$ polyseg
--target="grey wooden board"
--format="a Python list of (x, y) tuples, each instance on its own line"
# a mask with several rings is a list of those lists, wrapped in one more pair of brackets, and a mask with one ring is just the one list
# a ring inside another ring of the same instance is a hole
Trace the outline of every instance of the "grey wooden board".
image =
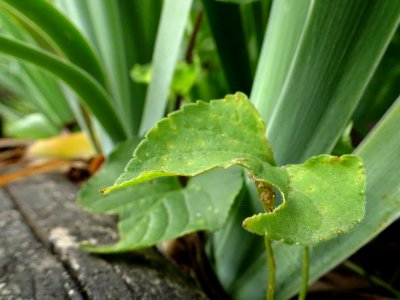
[(7, 194), (2, 190), (0, 190), (0, 299), (4, 300), (25, 299), (83, 299), (78, 290), (61, 263), (36, 239), (22, 218), (19, 212), (15, 209), (11, 200)]
[(115, 228), (115, 219), (110, 216), (87, 214), (75, 205), (75, 200), (78, 187), (59, 175), (40, 175), (28, 178), (7, 186), (6, 190), (30, 227), (41, 242), (57, 256), (67, 269), (70, 275), (79, 285), (84, 297), (90, 299), (205, 299), (204, 294), (191, 282), (155, 251), (151, 249), (138, 251), (123, 255), (98, 256), (89, 254), (79, 248), (79, 243), (85, 241), (104, 243), (115, 241), (118, 237)]

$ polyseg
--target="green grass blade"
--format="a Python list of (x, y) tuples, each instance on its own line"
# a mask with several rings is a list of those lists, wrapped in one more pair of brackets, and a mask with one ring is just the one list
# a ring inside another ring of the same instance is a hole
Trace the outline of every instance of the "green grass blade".
[[(301, 34), (294, 55), (287, 57), (291, 61), (290, 66), (285, 75), (286, 78), (278, 97), (271, 116), (267, 124), (268, 135), (272, 146), (277, 155), (277, 163), (287, 163), (303, 161), (309, 156), (320, 153), (329, 153), (347, 124), (349, 119), (379, 62), (399, 22), (400, 8), (400, 2), (388, 0), (380, 1), (304, 1), (310, 4)], [(256, 98), (252, 100), (258, 103), (265, 101), (276, 101), (268, 98), (260, 99)], [(276, 64), (277, 69), (264, 70), (273, 74), (281, 72)], [(276, 46), (271, 43), (262, 50), (266, 51)], [(274, 13), (285, 14), (285, 10), (277, 11), (273, 8), (272, 19)], [(374, 43), (369, 42), (374, 39)]]
[(84, 71), (74, 65), (62, 60), (56, 56), (47, 53), (41, 50), (1, 35), (0, 38), (0, 52), (23, 60), (34, 64), (43, 68), (64, 80), (81, 98), (87, 106), (96, 117), (113, 140), (117, 142), (125, 139), (126, 135), (119, 119), (111, 105), (111, 101), (109, 97), (102, 87), (89, 75)]
[(46, 74), (45, 74), (39, 70), (27, 65), (28, 66), (21, 66), (21, 74), (16, 74), (16, 76), (20, 76), (27, 92), (25, 98), (25, 99), (29, 101), (31, 97), (35, 99), (34, 101), (40, 106), (42, 111), (45, 112), (46, 117), (59, 127), (61, 127), (74, 119), (72, 112), (65, 98), (65, 95), (61, 92), (60, 88), (56, 82)]
[(104, 77), (103, 72), (95, 54), (86, 40), (70, 21), (48, 2), (41, 0), (30, 1), (4, 0), (2, 6), (21, 17), (29, 24), (35, 24), (41, 31), (44, 35), (49, 37), (51, 41), (69, 60), (83, 69), (93, 76), (100, 84), (104, 85)]
[(164, 116), (168, 99), (170, 84), (171, 84), (175, 68), (180, 52), (184, 31), (188, 18), (192, 2), (191, 0), (165, 0), (160, 21), (152, 62), (153, 68), (152, 72), (153, 77), (148, 88), (143, 115), (140, 127), (139, 134), (142, 135), (160, 119)]
[(219, 3), (214, 0), (203, 0), (203, 4), (206, 12), (207, 19), (209, 23), (217, 48), (222, 67), (229, 86), (229, 92), (232, 93), (239, 91), (249, 94), (251, 86), (252, 77), (251, 66), (240, 12), (240, 6), (230, 3)]
[(89, 11), (93, 25), (95, 36), (98, 43), (99, 52), (105, 67), (107, 78), (110, 88), (110, 92), (113, 96), (115, 107), (121, 117), (123, 124), (131, 137), (135, 132), (133, 127), (134, 121), (134, 117), (130, 92), (129, 79), (129, 74), (130, 66), (127, 64), (125, 50), (125, 43), (120, 20), (120, 16), (117, 1), (92, 1), (87, 1)]
[[(274, 1), (272, 7), (264, 40), (252, 89), (250, 98), (262, 116), (264, 121), (268, 124), (282, 88), (298, 44), (307, 15), (310, 4), (310, 1), (303, 1), (281, 0), (279, 1)], [(290, 24), (287, 23), (290, 19)]]
[[(14, 68), (7, 68), (3, 69), (11, 76), (15, 75), (15, 76), (20, 78), (24, 85), (30, 85), (22, 89), (26, 91), (25, 98), (28, 102), (31, 98), (43, 114), (51, 121), (59, 127), (73, 119), (72, 113), (64, 95), (61, 91), (59, 86), (55, 79), (40, 71), (31, 66), (28, 66), (18, 62), (13, 61)], [(17, 39), (36, 45), (37, 44), (33, 37), (18, 24), (14, 23), (9, 15), (5, 13), (0, 13), (1, 29), (10, 34)], [(13, 89), (13, 91), (20, 94), (22, 90), (19, 86), (18, 88)]]
[(373, 124), (382, 117), (386, 110), (393, 104), (393, 100), (400, 94), (400, 62), (399, 58), (400, 48), (400, 28), (398, 28), (396, 33), (383, 58), (380, 64), (363, 95), (363, 96), (352, 118), (355, 130), (364, 136), (369, 132), (371, 124)]
[(72, 22), (73, 22), (78, 29), (82, 32), (94, 47), (96, 52), (98, 48), (98, 42), (96, 38), (95, 31), (92, 23), (88, 6), (88, 0), (58, 0), (54, 3), (60, 11)]

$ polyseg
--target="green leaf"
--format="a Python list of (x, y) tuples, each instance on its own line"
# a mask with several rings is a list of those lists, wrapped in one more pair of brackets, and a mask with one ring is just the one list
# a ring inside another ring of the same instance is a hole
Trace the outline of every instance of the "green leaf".
[(253, 2), (259, 1), (261, 0), (215, 0), (213, 1), (222, 2), (228, 3), (241, 4), (245, 4)]
[(244, 220), (244, 226), (247, 230), (261, 235), (266, 234), (272, 239), (281, 240), (286, 243), (309, 244), (315, 244), (320, 241), (331, 239), (340, 234), (348, 231), (361, 221), (365, 213), (365, 170), (359, 157), (346, 155), (339, 158), (334, 156), (323, 155), (306, 160), (305, 164), (285, 166), (289, 179), (288, 194), (285, 202), (271, 213), (259, 214)]
[(80, 96), (82, 100), (96, 117), (110, 136), (112, 140), (116, 142), (125, 139), (125, 132), (119, 118), (111, 104), (110, 97), (98, 82), (87, 73), (75, 65), (72, 64), (40, 49), (17, 41), (0, 34), (0, 52), (12, 56), (34, 64), (41, 67), (59, 77), (66, 83)]
[(229, 88), (229, 92), (233, 93), (237, 91), (241, 91), (248, 94), (251, 88), (252, 74), (250, 61), (240, 12), (240, 6), (229, 3), (223, 3), (212, 0), (202, 0), (203, 4), (213, 37), (217, 48), (218, 54)]
[(274, 167), (273, 157), (265, 137), (265, 127), (256, 111), (244, 94), (238, 93), (227, 97), (223, 100), (214, 100), (209, 103), (201, 102), (184, 106), (182, 110), (172, 114), (158, 123), (156, 127), (149, 131), (146, 138), (138, 147), (134, 154), (134, 158), (129, 162), (124, 172), (114, 186), (105, 189), (105, 193), (158, 177), (179, 175), (184, 176), (194, 176), (218, 167), (227, 168), (234, 165), (239, 165), (251, 172), (254, 179), (266, 187), (271, 185), (281, 192), (284, 203), (271, 213), (260, 214), (244, 220), (246, 230), (289, 243), (304, 244), (314, 244), (322, 240), (329, 239), (354, 227), (364, 216), (364, 198), (365, 180), (364, 171), (361, 160), (354, 156), (332, 157), (327, 155), (313, 158), (302, 165), (281, 167)]
[(141, 136), (143, 134), (165, 115), (165, 110), (167, 105), (170, 86), (178, 59), (183, 38), (184, 30), (187, 23), (192, 3), (192, 0), (166, 0), (164, 3), (160, 22), (152, 61), (153, 69), (153, 77), (147, 92), (144, 110), (139, 133)]
[(179, 95), (186, 96), (190, 90), (193, 86), (200, 72), (199, 62), (194, 62), (193, 64), (189, 64), (185, 62), (179, 62), (176, 68), (171, 86), (171, 91)]
[(138, 82), (136, 83), (146, 84), (150, 83), (150, 82), (152, 78), (152, 65), (150, 64), (135, 64), (130, 73), (130, 75), (133, 81)]
[(349, 154), (353, 152), (354, 148), (352, 144), (351, 136), (351, 132), (353, 127), (353, 122), (350, 122), (348, 126), (345, 129), (340, 139), (337, 143), (332, 151), (333, 156), (334, 155), (338, 155)]
[[(170, 92), (180, 95), (186, 96), (190, 90), (193, 86), (200, 72), (199, 62), (195, 62), (195, 64), (189, 64), (183, 61), (177, 63), (172, 82), (170, 86)], [(151, 64), (143, 64), (145, 65), (136, 64), (132, 69), (130, 74), (133, 80), (138, 83), (146, 84), (150, 83), (153, 77), (153, 72)]]
[(199, 101), (195, 104), (185, 104), (180, 111), (173, 113), (159, 122), (156, 127), (150, 130), (135, 152), (134, 157), (127, 166), (126, 170), (117, 181), (115, 185), (104, 190), (106, 192), (158, 177), (179, 175), (186, 176), (194, 176), (217, 167), (228, 167), (236, 164), (247, 166), (261, 174), (264, 168), (273, 168), (274, 161), (270, 148), (264, 135), (265, 127), (260, 117), (255, 109), (244, 94), (239, 93), (227, 96), (224, 100), (214, 100), (209, 103)]
[(133, 186), (99, 197), (98, 188), (110, 183), (110, 178), (120, 173), (123, 169), (124, 164), (131, 154), (132, 147), (137, 141), (122, 143), (110, 156), (101, 171), (87, 182), (79, 194), (78, 203), (92, 212), (103, 212), (116, 214), (120, 215), (119, 230), (121, 239), (113, 245), (94, 246), (86, 245), (87, 250), (104, 253), (111, 252), (120, 252), (150, 246), (162, 241), (173, 239), (188, 233), (200, 230), (214, 230), (220, 228), (226, 220), (230, 208), (242, 185), (242, 172), (238, 169), (233, 169), (228, 172), (217, 170), (189, 180), (188, 185), (183, 188), (176, 178), (163, 178)]
[(25, 138), (36, 139), (48, 137), (56, 135), (59, 133), (56, 127), (52, 124), (42, 114), (38, 113), (32, 113), (11, 123), (6, 126), (5, 131), (6, 135), (18, 138)]
[[(400, 2), (388, 0), (380, 1), (336, 1), (280, 0), (273, 3), (263, 47), (251, 95), (252, 100), (267, 124), (269, 141), (279, 164), (303, 161), (310, 155), (330, 152), (350, 120), (350, 116), (381, 58), (395, 30), (398, 26)], [(261, 271), (260, 264), (265, 264), (265, 257), (261, 250), (257, 255), (253, 251), (236, 258), (234, 263), (245, 266), (232, 287), (232, 294), (234, 299), (261, 299), (265, 297), (265, 290), (261, 290), (260, 286), (265, 285), (265, 268)], [(279, 254), (283, 247), (287, 250), (277, 261), (277, 297), (285, 299), (290, 297), (283, 291), (285, 286), (290, 284), (292, 296), (296, 291), (301, 282), (292, 280), (301, 272), (296, 262), (302, 260), (301, 251), (295, 247), (289, 247), (281, 243), (275, 243), (280, 246), (273, 251)], [(356, 251), (347, 249), (343, 259)], [(337, 76), (333, 80), (333, 71), (336, 67)], [(340, 252), (342, 246), (338, 246), (333, 252)], [(318, 135), (311, 139), (318, 130)], [(233, 249), (227, 245), (225, 249)], [(275, 118), (271, 120), (273, 113)]]
[(275, 152), (277, 162), (281, 164), (301, 162), (313, 155), (324, 153), (330, 153), (346, 126), (395, 31), (399, 23), (400, 2), (391, 0), (373, 1), (294, 1), (288, 0), (274, 2), (261, 58), (251, 97), (267, 124), (269, 141)]
[(118, 5), (118, 1), (87, 1), (88, 9), (91, 19), (98, 48), (106, 73), (109, 90), (112, 96), (114, 107), (120, 116), (129, 136), (133, 135), (137, 129), (132, 126), (137, 120), (134, 119), (135, 115), (133, 106), (134, 102), (131, 97), (130, 93), (129, 66), (127, 62), (125, 42), (123, 35), (121, 19)]
[(42, 33), (50, 38), (49, 42), (53, 45), (56, 50), (60, 50), (70, 61), (86, 71), (94, 77), (99, 83), (104, 85), (104, 75), (98, 60), (92, 48), (85, 38), (67, 18), (63, 15), (48, 2), (41, 0), (31, 1), (5, 0), (1, 5), (12, 12), (16, 14), (29, 24), (34, 23), (37, 27), (34, 29), (40, 29)]
[[(358, 227), (349, 234), (341, 236), (334, 240), (322, 243), (310, 249), (310, 282), (312, 282), (336, 266), (363, 246), (370, 241), (392, 223), (400, 217), (399, 201), (400, 195), (400, 183), (398, 179), (400, 175), (400, 162), (398, 158), (400, 154), (400, 98), (399, 97), (367, 138), (356, 149), (355, 153), (363, 159), (367, 175), (366, 198), (366, 213), (365, 217)], [(274, 250), (277, 267), (277, 299), (288, 299), (296, 294), (301, 281), (302, 251), (300, 247), (289, 246), (281, 243), (275, 243)], [(260, 269), (260, 264), (265, 263), (265, 255), (259, 255), (252, 262), (247, 264), (245, 269), (235, 281), (236, 285), (233, 289), (233, 293), (237, 299), (261, 299), (265, 296), (263, 291), (254, 289), (255, 282), (261, 283), (265, 282), (265, 269)]]

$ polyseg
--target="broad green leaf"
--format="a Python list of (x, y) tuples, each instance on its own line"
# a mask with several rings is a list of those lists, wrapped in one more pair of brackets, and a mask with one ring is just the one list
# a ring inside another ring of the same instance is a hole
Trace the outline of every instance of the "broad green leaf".
[(340, 234), (348, 231), (361, 221), (365, 213), (365, 177), (364, 168), (360, 159), (355, 156), (343, 156), (339, 158), (334, 156), (323, 155), (309, 159), (303, 164), (285, 166), (289, 179), (288, 194), (285, 202), (271, 213), (259, 214), (244, 220), (244, 226), (247, 230), (261, 235), (266, 234), (272, 239), (281, 240), (286, 243), (309, 244), (315, 244), (320, 241), (328, 240)]
[(200, 230), (214, 230), (220, 228), (226, 220), (230, 208), (242, 185), (242, 172), (238, 169), (233, 169), (228, 172), (221, 170), (216, 170), (198, 177), (190, 179), (186, 187), (182, 187), (176, 178), (163, 178), (129, 187), (101, 197), (98, 193), (99, 188), (109, 183), (112, 178), (121, 172), (127, 159), (131, 156), (131, 150), (137, 141), (123, 143), (113, 152), (100, 172), (87, 182), (79, 194), (78, 201), (80, 205), (92, 212), (112, 213), (120, 216), (119, 228), (120, 239), (115, 245), (91, 246), (87, 245), (86, 248), (91, 251), (104, 253), (111, 252), (118, 252), (150, 246), (163, 241), (173, 239), (188, 233)]
[[(350, 121), (350, 116), (385, 50), (398, 24), (400, 1), (334, 1), (282, 0), (273, 2), (262, 53), (253, 87), (251, 98), (267, 125), (269, 132), (268, 137), (278, 164), (303, 161), (311, 154), (329, 153)], [(265, 257), (261, 250), (256, 255), (253, 251), (236, 258), (233, 263), (244, 266), (231, 289), (233, 297), (239, 299), (264, 299), (265, 293), (258, 287), (265, 286), (266, 268), (261, 269), (260, 265), (265, 264)], [(281, 274), (278, 265), (277, 284), (280, 291), (280, 285), (290, 281), (293, 294), (299, 286), (299, 281), (291, 280), (300, 274), (301, 250), (294, 247), (288, 247), (281, 259), (285, 266)], [(229, 241), (224, 249), (229, 251), (237, 241)], [(275, 254), (287, 246), (278, 242)], [(333, 80), (332, 68), (336, 67), (339, 75)], [(304, 145), (313, 142), (313, 153)], [(329, 117), (330, 125), (325, 124), (325, 112)], [(317, 139), (310, 139), (318, 129), (319, 134)], [(346, 258), (353, 253), (347, 250)], [(268, 58), (268, 63), (263, 62), (263, 57)], [(341, 59), (334, 58), (339, 52)], [(285, 91), (290, 86), (291, 92)], [(339, 247), (332, 251), (340, 251)], [(275, 118), (271, 120), (273, 113)]]
[[(339, 237), (334, 240), (325, 242), (310, 249), (310, 282), (314, 281), (333, 268), (366, 244), (393, 222), (400, 217), (399, 200), (400, 194), (400, 184), (398, 179), (400, 175), (400, 162), (398, 158), (400, 154), (400, 98), (395, 103), (360, 146), (355, 151), (363, 160), (367, 174), (366, 197), (366, 216), (355, 230), (348, 234)], [(302, 255), (302, 249), (299, 247), (276, 243), (274, 249), (277, 267), (277, 299), (287, 299), (296, 294), (301, 281)], [(260, 265), (265, 263), (265, 255), (258, 255), (252, 262), (247, 264), (245, 269), (236, 280), (235, 285), (231, 290), (236, 299), (263, 299), (264, 291), (254, 289), (254, 285), (260, 286), (265, 283), (266, 269), (261, 269)]]
[(109, 96), (103, 88), (87, 73), (75, 65), (72, 64), (40, 49), (17, 41), (0, 34), (0, 52), (23, 60), (37, 65), (59, 77), (75, 91), (99, 121), (112, 139), (116, 142), (124, 139), (126, 135), (119, 118), (111, 105), (111, 101)]
[(332, 157), (327, 155), (313, 158), (302, 165), (281, 167), (274, 167), (272, 155), (265, 137), (265, 127), (255, 109), (244, 94), (238, 93), (227, 97), (223, 100), (214, 100), (209, 103), (199, 102), (195, 104), (184, 106), (182, 110), (171, 114), (148, 133), (145, 140), (140, 144), (134, 154), (134, 158), (129, 162), (124, 172), (115, 185), (106, 189), (106, 193), (110, 191), (159, 177), (178, 175), (185, 176), (194, 176), (218, 167), (227, 168), (234, 165), (239, 165), (246, 168), (257, 182), (275, 187), (282, 193), (284, 203), (271, 213), (261, 214), (249, 218), (244, 221), (244, 227), (248, 230), (262, 235), (266, 234), (273, 239), (296, 244), (314, 244), (322, 240), (329, 239), (354, 227), (364, 216), (364, 189), (365, 181), (364, 170), (360, 159), (354, 156)]
[(180, 52), (180, 47), (182, 43), (184, 31), (189, 16), (192, 0), (166, 0), (164, 3), (160, 22), (152, 61), (153, 69), (153, 77), (147, 92), (144, 110), (140, 128), (139, 134), (142, 135), (165, 115), (165, 110), (167, 105), (170, 85), (171, 84), (175, 68)]
[(257, 112), (244, 94), (239, 93), (228, 96), (222, 100), (214, 100), (209, 103), (198, 101), (197, 103), (184, 105), (180, 111), (171, 114), (159, 122), (155, 128), (151, 129), (136, 150), (133, 158), (128, 164), (125, 171), (113, 186), (105, 189), (106, 193), (113, 190), (157, 177), (178, 175), (187, 176), (194, 176), (217, 167), (227, 167), (237, 164), (248, 166), (257, 173), (263, 173), (263, 168), (272, 169), (274, 164), (272, 153), (264, 135), (265, 127)]

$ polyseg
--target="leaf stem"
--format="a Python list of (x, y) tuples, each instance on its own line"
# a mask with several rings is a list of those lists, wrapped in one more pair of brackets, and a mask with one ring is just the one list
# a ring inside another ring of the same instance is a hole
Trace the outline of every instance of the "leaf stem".
[(309, 271), (309, 249), (308, 247), (304, 247), (303, 250), (303, 264), (302, 275), (302, 279), (299, 297), (298, 298), (299, 300), (303, 300), (306, 299), (308, 285)]
[(268, 273), (267, 280), (266, 299), (269, 300), (273, 300), (274, 298), (275, 284), (275, 260), (271, 243), (270, 239), (269, 239), (266, 234), (264, 237), (264, 241), (266, 250), (267, 259)]

